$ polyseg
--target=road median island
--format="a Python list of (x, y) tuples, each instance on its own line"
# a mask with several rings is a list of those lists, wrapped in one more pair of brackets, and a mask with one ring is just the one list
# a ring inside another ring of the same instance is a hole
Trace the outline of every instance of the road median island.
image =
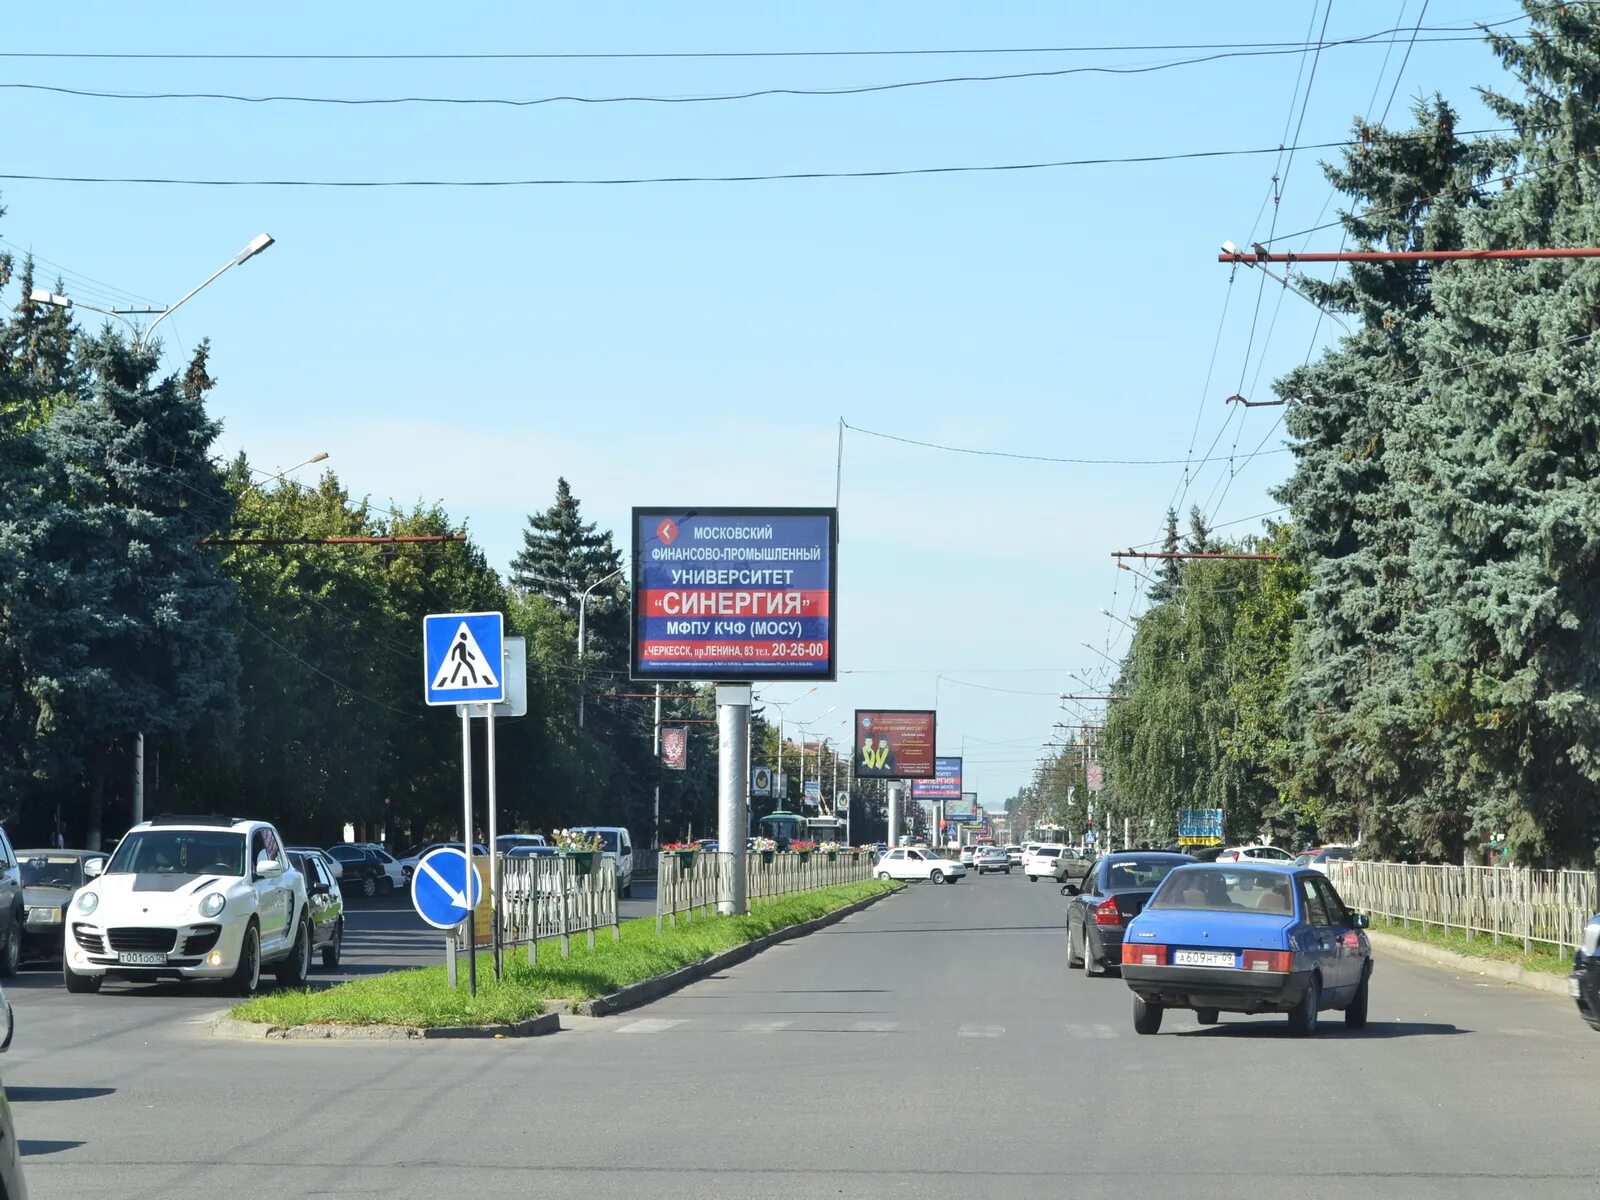
[(772, 945), (832, 923), (900, 888), (900, 884), (871, 880), (785, 896), (762, 905), (748, 916), (706, 918), (656, 932), (653, 917), (622, 923), (619, 942), (603, 936), (592, 950), (575, 940), (569, 959), (560, 957), (557, 941), (541, 942), (535, 965), (528, 964), (525, 950), (506, 950), (504, 980), (494, 981), (490, 955), (479, 954), (477, 997), (469, 997), (465, 987), (450, 988), (444, 965), (393, 972), (317, 990), (271, 992), (236, 1006), (214, 1029), (218, 1035), (241, 1038), (296, 1038), (353, 1037), (394, 1040), (448, 1036), (518, 1037), (556, 1030), (556, 1008), (599, 1016), (643, 1003)]
[(1567, 994), (1566, 974), (1571, 970), (1571, 957), (1544, 942), (1533, 954), (1525, 953), (1519, 940), (1504, 940), (1497, 946), (1491, 938), (1480, 934), (1469, 940), (1463, 933), (1374, 918), (1368, 933), (1376, 951), (1461, 972), (1480, 975), (1512, 984), (1563, 996)]

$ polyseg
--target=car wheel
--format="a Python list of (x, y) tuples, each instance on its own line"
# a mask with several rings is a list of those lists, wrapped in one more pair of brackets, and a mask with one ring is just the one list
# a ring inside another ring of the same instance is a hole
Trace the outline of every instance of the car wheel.
[(945, 876), (943, 870), (935, 869), (930, 874), (929, 878), (932, 883), (936, 885), (942, 884), (945, 880)]
[(3, 950), (0, 954), (0, 976), (8, 978), (16, 976), (21, 960), (21, 921), (14, 916)]
[(362, 894), (364, 898), (371, 898), (375, 896), (377, 892), (377, 882), (372, 876), (366, 876), (362, 882)]
[(312, 954), (310, 923), (302, 917), (293, 946), (289, 955), (275, 972), (277, 981), (281, 987), (297, 988), (303, 987), (309, 974)]
[(1094, 978), (1102, 975), (1104, 970), (1095, 957), (1085, 929), (1082, 950), (1082, 960), (1083, 970), (1086, 977)]
[(92, 994), (99, 992), (104, 976), (97, 974), (81, 974), (73, 970), (68, 962), (63, 961), (63, 974), (66, 991), (73, 994)]
[(1030, 874), (1027, 877), (1030, 883), (1037, 882), (1038, 876)]
[(238, 966), (228, 982), (228, 989), (235, 994), (246, 997), (253, 995), (260, 985), (260, 941), (258, 928), (253, 918), (246, 930), (241, 947)]
[(1318, 978), (1313, 975), (1299, 1002), (1289, 1014), (1289, 1025), (1292, 1036), (1305, 1037), (1313, 1035), (1317, 1032), (1320, 997), (1320, 986)]
[(886, 871), (880, 871), (876, 874), (877, 879), (886, 881), (891, 878), (890, 874)]
[(1158, 1033), (1161, 1025), (1164, 1010), (1161, 1004), (1144, 1000), (1136, 995), (1134, 999), (1134, 1027), (1137, 1034), (1144, 1035), (1152, 1035)]
[(1009, 865), (1008, 867), (1004, 869), (1004, 873), (1008, 875), (1009, 877), (1010, 871)]
[(344, 921), (342, 917), (336, 922), (332, 941), (322, 948), (321, 955), (324, 967), (330, 969), (338, 967), (341, 955), (344, 926)]
[(1195, 1013), (1197, 1023), (1201, 1025), (1214, 1025), (1218, 1023), (1219, 1017), (1219, 1010), (1215, 1008), (1196, 1008)]
[(1354, 997), (1344, 1012), (1344, 1023), (1346, 1028), (1352, 1030), (1361, 1030), (1366, 1027), (1368, 1016), (1368, 1001), (1370, 970), (1364, 970), (1362, 978)]
[(1077, 947), (1077, 938), (1069, 924), (1068, 931), (1068, 969), (1080, 969), (1083, 964), (1083, 958)]

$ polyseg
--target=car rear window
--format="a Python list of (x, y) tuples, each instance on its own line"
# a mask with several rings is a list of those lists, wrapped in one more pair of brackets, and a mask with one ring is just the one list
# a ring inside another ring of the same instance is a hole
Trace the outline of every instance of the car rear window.
[(1123, 890), (1153, 888), (1160, 884), (1171, 871), (1187, 860), (1159, 858), (1135, 858), (1110, 861), (1103, 866), (1104, 891), (1113, 892)]
[(1255, 912), (1290, 916), (1294, 911), (1291, 876), (1279, 871), (1213, 868), (1201, 870), (1186, 870), (1169, 876), (1147, 906), (1151, 909), (1181, 909), (1234, 912)]

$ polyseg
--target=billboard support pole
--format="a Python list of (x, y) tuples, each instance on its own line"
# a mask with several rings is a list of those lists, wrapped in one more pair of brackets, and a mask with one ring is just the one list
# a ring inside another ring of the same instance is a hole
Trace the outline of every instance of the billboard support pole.
[(887, 816), (888, 830), (887, 845), (891, 850), (899, 845), (900, 828), (902, 820), (902, 810), (904, 783), (892, 781), (887, 784), (888, 810)]
[(661, 765), (660, 761), (661, 743), (662, 686), (659, 682), (655, 684), (653, 746), (653, 754), (656, 759), (653, 818), (653, 830), (652, 849), (660, 849), (660, 777)]
[(719, 769), (718, 776), (719, 815), (718, 836), (719, 852), (725, 855), (729, 868), (726, 890), (718, 899), (718, 912), (724, 915), (743, 915), (747, 910), (745, 867), (749, 784), (749, 724), (752, 690), (751, 684), (719, 684), (716, 688)]

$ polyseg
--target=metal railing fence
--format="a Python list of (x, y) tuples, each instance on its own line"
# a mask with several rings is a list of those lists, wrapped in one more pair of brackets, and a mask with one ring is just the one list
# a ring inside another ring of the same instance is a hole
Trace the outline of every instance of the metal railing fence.
[(530, 963), (535, 960), (538, 941), (560, 938), (563, 958), (570, 953), (570, 937), (578, 933), (586, 934), (589, 947), (594, 947), (596, 931), (609, 926), (614, 939), (620, 938), (617, 884), (614, 864), (597, 856), (591, 871), (583, 871), (581, 861), (566, 855), (500, 859), (499, 914), (502, 946), (527, 945)]
[[(745, 856), (745, 891), (751, 907), (783, 895), (862, 881), (871, 878), (875, 857), (870, 851), (843, 850), (816, 852), (747, 852)], [(692, 854), (664, 851), (658, 855), (656, 890), (658, 931), (666, 922), (675, 925), (679, 914), (692, 921), (696, 914), (714, 915), (717, 902), (728, 895), (733, 855), (719, 852), (697, 852)]]
[(1342, 861), (1329, 864), (1329, 875), (1344, 901), (1355, 910), (1401, 922), (1462, 932), (1469, 938), (1486, 935), (1498, 945), (1504, 938), (1521, 942), (1528, 953), (1536, 941), (1571, 950), (1581, 946), (1584, 926), (1600, 908), (1600, 879), (1594, 871)]

